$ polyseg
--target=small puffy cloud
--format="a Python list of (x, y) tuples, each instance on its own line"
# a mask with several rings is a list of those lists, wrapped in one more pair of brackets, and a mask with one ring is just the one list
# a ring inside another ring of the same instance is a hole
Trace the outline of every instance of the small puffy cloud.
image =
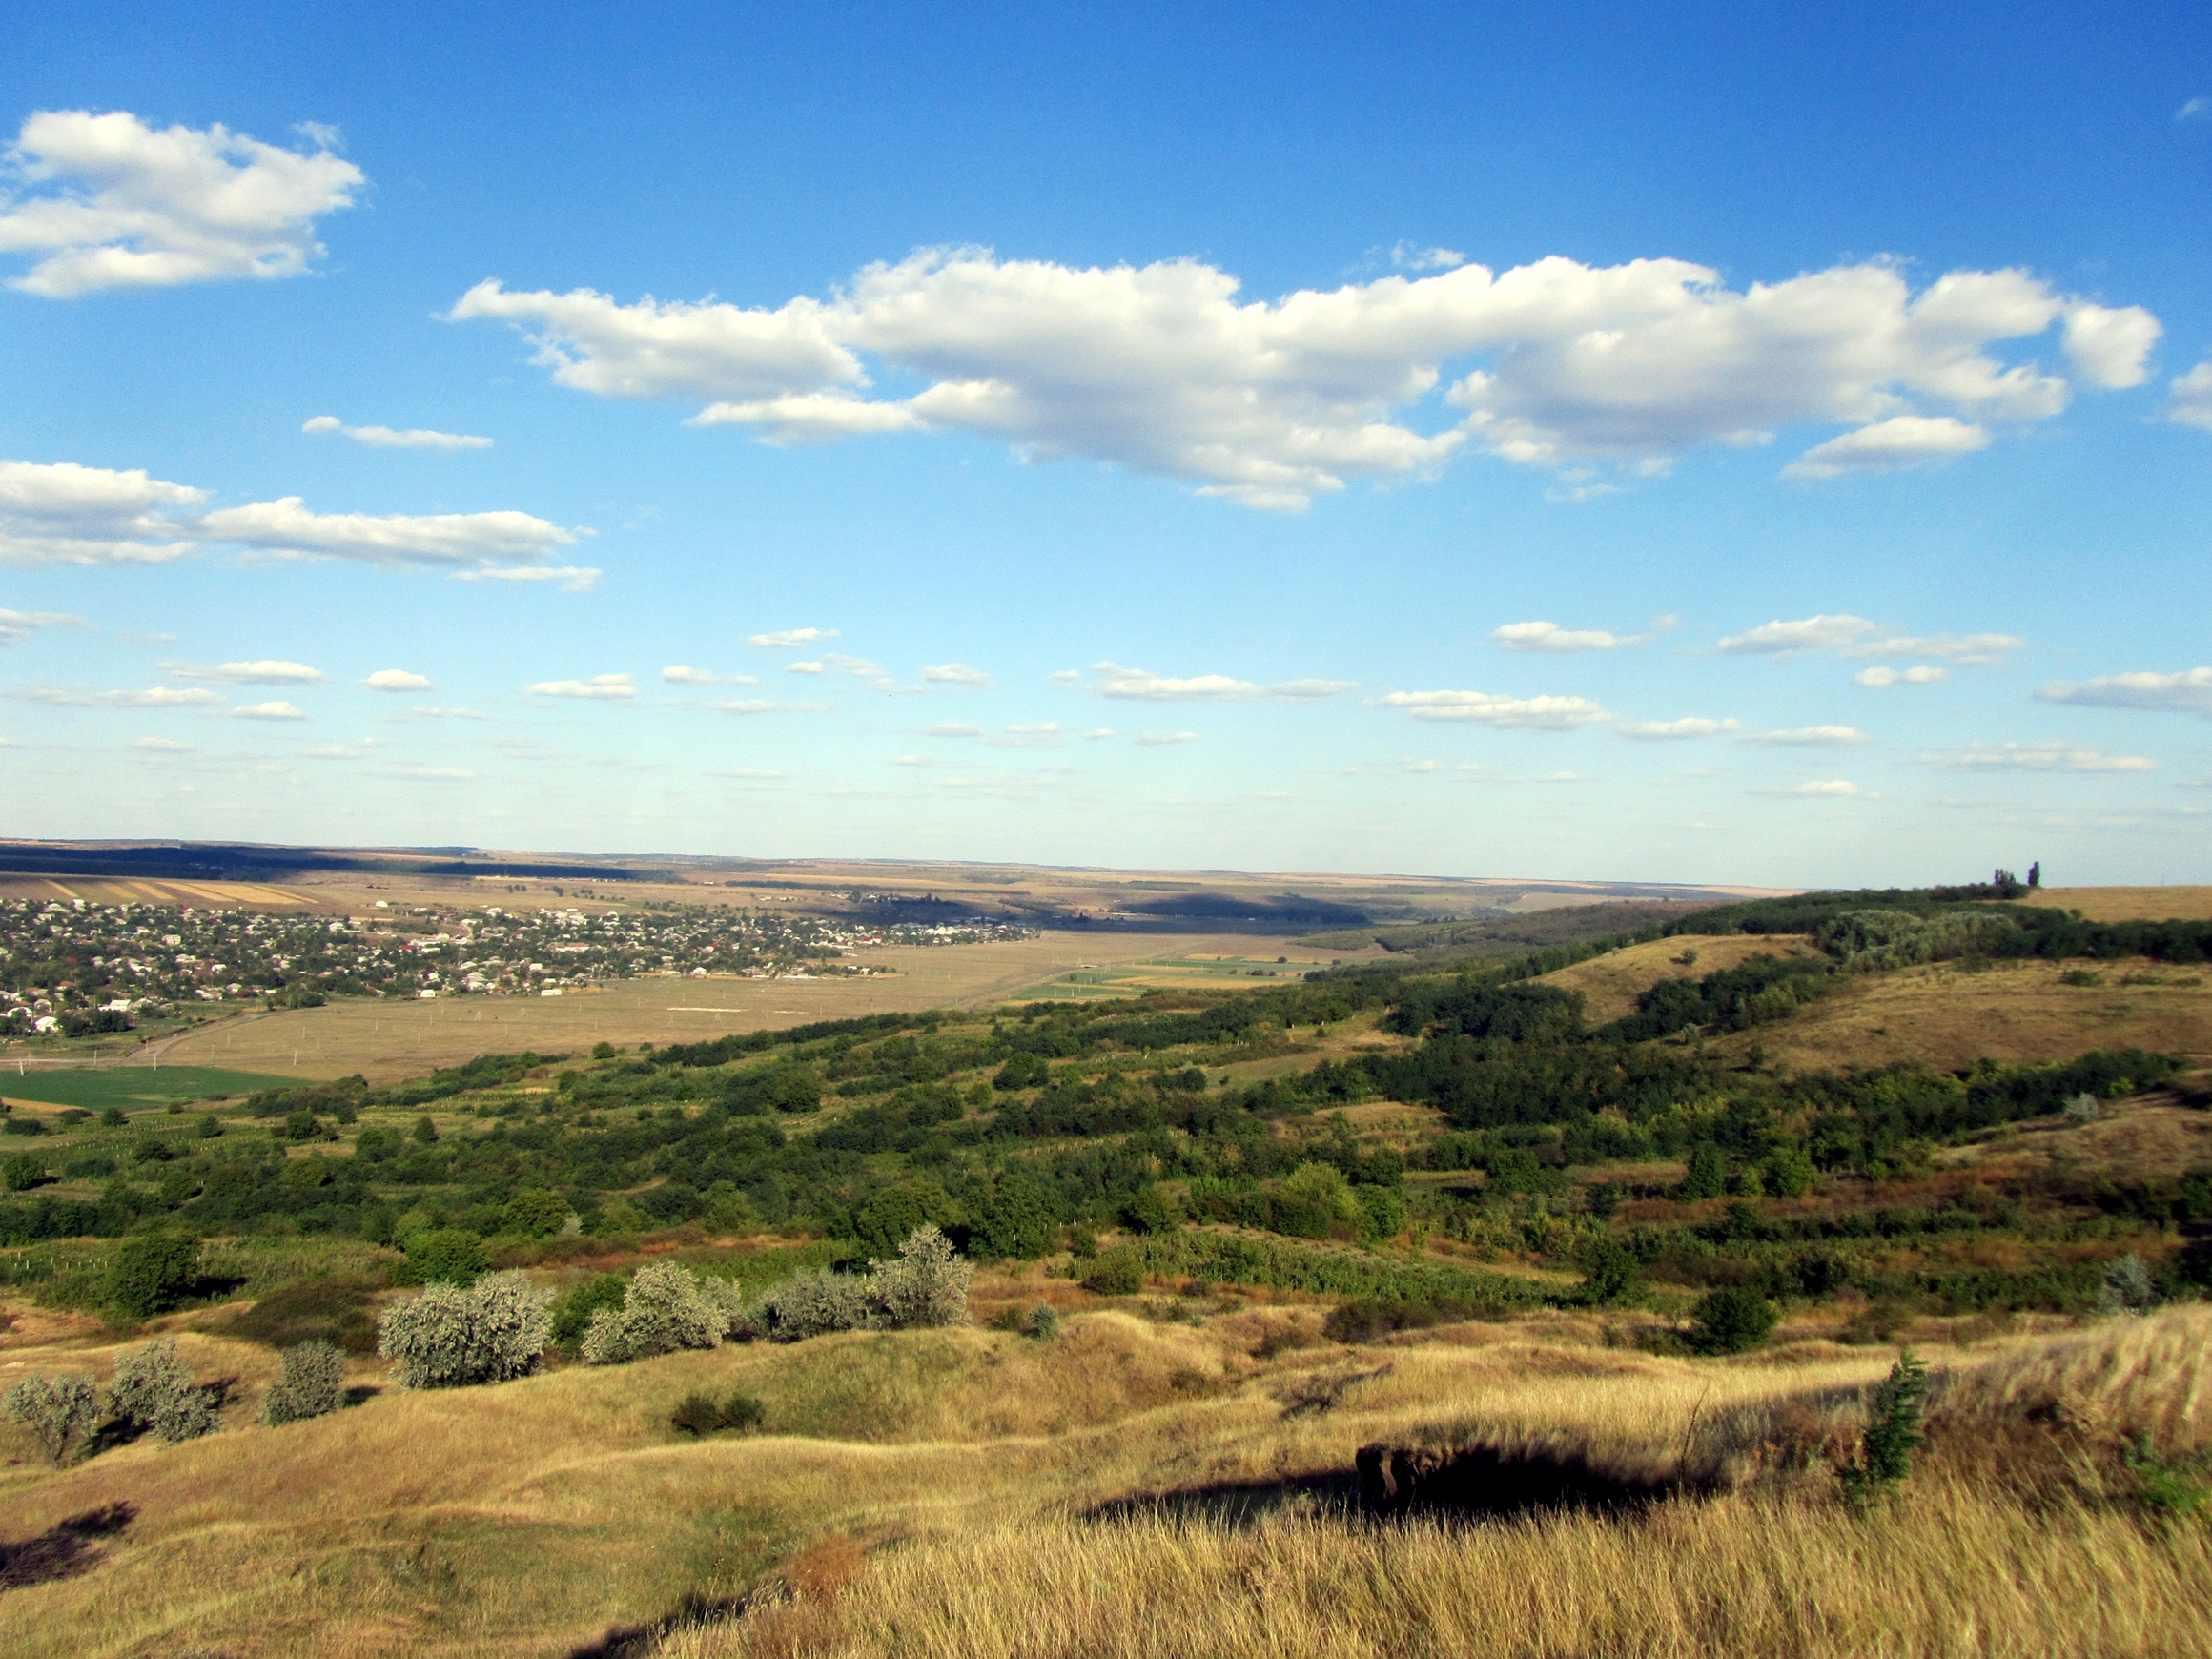
[(2037, 743), (1976, 744), (1936, 751), (1922, 757), (1925, 764), (1953, 771), (2017, 770), (2074, 773), (2141, 772), (2157, 769), (2158, 761), (2148, 757), (2105, 754), (2093, 748), (2056, 741)]
[(390, 668), (372, 672), (360, 682), (363, 686), (380, 691), (407, 693), (431, 691), (435, 689), (433, 683), (425, 676), (402, 669)]
[(661, 679), (667, 684), (689, 686), (741, 685), (753, 686), (759, 683), (755, 677), (748, 675), (727, 675), (683, 666), (671, 666), (661, 670)]
[(2040, 700), (2055, 703), (2197, 714), (2212, 719), (2212, 667), (2200, 667), (2174, 672), (2131, 672), (2098, 677), (2082, 683), (2060, 681), (2044, 685), (2035, 694)]
[(1352, 688), (1353, 682), (1317, 679), (1301, 679), (1264, 685), (1240, 681), (1225, 675), (1215, 674), (1182, 678), (1161, 676), (1140, 668), (1126, 667), (1109, 661), (1092, 666), (1098, 678), (1090, 688), (1093, 694), (1112, 699), (1154, 702), (1277, 700), (1298, 702), (1320, 700)]
[(994, 684), (993, 678), (988, 673), (954, 662), (936, 666), (925, 666), (920, 670), (920, 680), (926, 684), (945, 685), (981, 689), (992, 688)]
[(453, 579), (464, 582), (488, 581), (556, 584), (561, 591), (575, 593), (588, 592), (595, 588), (603, 573), (599, 567), (527, 565), (484, 568), (456, 572)]
[(1085, 731), (1082, 735), (1086, 741), (1098, 741), (1112, 739), (1117, 735), (1114, 727), (1096, 727)]
[(2212, 358), (2207, 359), (2173, 380), (2164, 412), (2167, 420), (2212, 432)]
[(984, 727), (973, 724), (946, 722), (933, 724), (920, 728), (922, 735), (946, 739), (961, 739), (979, 738), (984, 735)]
[(169, 286), (198, 281), (297, 276), (325, 252), (314, 234), (317, 217), (351, 206), (365, 175), (311, 133), (312, 153), (279, 149), (222, 127), (153, 129), (125, 112), (41, 111), (27, 118), (5, 160), (26, 193), (0, 200), (0, 252), (44, 256), (10, 286), (43, 297), (67, 298), (111, 288)]
[(2197, 96), (2187, 99), (2176, 112), (2173, 118), (2177, 124), (2212, 119), (2212, 98)]
[(170, 754), (195, 752), (195, 746), (172, 739), (148, 736), (133, 741), (133, 748), (145, 752)]
[(303, 664), (279, 659), (228, 663), (213, 666), (200, 666), (173, 663), (162, 664), (166, 671), (179, 678), (220, 684), (238, 685), (276, 685), (322, 683), (329, 677), (322, 672)]
[(1740, 741), (1759, 745), (1782, 747), (1849, 747), (1868, 742), (1866, 735), (1854, 727), (1844, 725), (1820, 725), (1801, 727), (1745, 733)]
[(1610, 650), (1644, 642), (1649, 636), (1619, 636), (1605, 630), (1569, 630), (1546, 621), (1504, 625), (1492, 631), (1490, 638), (1505, 649), (1514, 651), (1565, 653)]
[(479, 711), (460, 707), (416, 707), (406, 709), (399, 718), (413, 720), (449, 720), (453, 719), (476, 721), (489, 720), (489, 716)]
[(306, 509), (300, 497), (287, 497), (275, 502), (213, 511), (202, 516), (194, 526), (200, 538), (294, 557), (347, 559), (390, 565), (422, 565), (478, 569), (510, 558), (535, 564), (577, 541), (579, 534), (525, 513), (511, 511), (430, 515), (317, 514)]
[(1617, 719), (1601, 705), (1584, 697), (1546, 695), (1528, 698), (1464, 690), (1391, 692), (1376, 700), (1379, 706), (1404, 709), (1410, 717), (1423, 720), (1464, 722), (1504, 728), (1568, 730)]
[[(737, 425), (780, 445), (906, 431), (964, 434), (1010, 443), (1024, 458), (1083, 457), (1188, 482), (1200, 494), (1264, 510), (1295, 511), (1356, 480), (1431, 476), (1470, 446), (1519, 463), (1567, 468), (1585, 497), (1613, 486), (1587, 478), (1593, 461), (1658, 477), (1678, 454), (1703, 443), (1756, 443), (1793, 424), (1854, 428), (1838, 448), (1820, 445), (1799, 466), (1813, 474), (1930, 460), (1987, 439), (1983, 422), (2048, 420), (2065, 408), (2075, 382), (1996, 349), (2064, 326), (2064, 353), (2084, 384), (2131, 384), (2158, 324), (2146, 312), (2100, 307), (2019, 270), (1950, 273), (1915, 294), (1895, 262), (1869, 261), (1732, 289), (1714, 269), (1662, 257), (1599, 268), (1556, 256), (1500, 273), (1444, 249), (1394, 249), (1400, 272), (1334, 289), (1248, 300), (1237, 276), (1197, 257), (1090, 269), (998, 257), (984, 248), (930, 249), (864, 269), (827, 300), (800, 295), (773, 308), (508, 289), (487, 280), (461, 297), (450, 317), (501, 319), (523, 331), (556, 382), (605, 397), (684, 397), (704, 405), (695, 422)], [(1420, 430), (1449, 367), (1457, 426)], [(912, 396), (871, 399), (872, 369), (923, 382)]]
[(1442, 247), (1426, 247), (1405, 240), (1400, 240), (1391, 248), (1389, 256), (1392, 265), (1401, 269), (1423, 270), (1453, 270), (1467, 263), (1467, 257), (1464, 253)]
[(1986, 427), (1949, 417), (1895, 416), (1818, 444), (1783, 469), (1783, 477), (1800, 480), (1825, 480), (1860, 472), (1885, 472), (1950, 460), (1986, 448), (1993, 440)]
[(880, 665), (869, 660), (837, 653), (826, 653), (819, 660), (791, 663), (786, 666), (786, 671), (809, 675), (836, 674), (870, 682), (888, 680), (889, 676)]
[(1010, 724), (997, 735), (988, 740), (995, 747), (1010, 748), (1054, 748), (1058, 746), (1061, 728), (1056, 723)]
[(1884, 666), (1875, 666), (1863, 669), (1854, 676), (1854, 683), (1867, 688), (1886, 688), (1897, 686), (1924, 686), (1943, 683), (1948, 677), (1946, 669), (1936, 666), (1920, 665), (1899, 669)]
[(66, 613), (51, 612), (26, 612), (0, 607), (0, 647), (20, 643), (34, 631), (54, 626), (84, 627), (89, 625), (81, 619)]
[(1618, 721), (1614, 727), (1621, 736), (1641, 740), (1669, 740), (1704, 738), (1736, 730), (1740, 723), (1733, 719), (1714, 719), (1703, 717), (1685, 717), (1670, 721)]
[(748, 637), (747, 644), (759, 647), (778, 649), (804, 649), (814, 645), (839, 638), (839, 629), (799, 628), (755, 634)]
[(206, 491), (153, 479), (142, 469), (117, 470), (84, 466), (70, 462), (42, 463), (0, 460), (0, 563), (27, 566), (57, 564), (148, 563), (172, 561), (193, 550), (190, 530), (166, 513), (192, 508), (206, 501)]
[(637, 694), (633, 677), (627, 674), (602, 674), (586, 680), (558, 680), (535, 683), (525, 687), (526, 694), (537, 697), (625, 701), (634, 699)]
[(1783, 797), (1818, 798), (1877, 799), (1879, 795), (1847, 780), (1809, 781), (1795, 786), (1756, 789), (1754, 793)]
[(2025, 648), (2026, 641), (2018, 636), (1996, 633), (1979, 633), (1969, 635), (1885, 636), (1863, 641), (1841, 649), (1838, 654), (1850, 658), (1936, 658), (1969, 666), (1988, 666)]
[(444, 451), (455, 451), (493, 447), (493, 440), (485, 437), (451, 434), (430, 429), (395, 429), (380, 425), (348, 426), (335, 416), (317, 416), (303, 422), (302, 433), (317, 435), (338, 434), (368, 446), (399, 448), (430, 448)]
[(1137, 745), (1147, 747), (1165, 747), (1198, 742), (1201, 741), (1200, 734), (1193, 731), (1146, 731), (1138, 734), (1135, 741)]
[(233, 718), (265, 721), (303, 721), (308, 717), (290, 702), (276, 700), (235, 707), (229, 712)]
[(727, 715), (740, 716), (779, 713), (813, 713), (830, 712), (834, 705), (817, 702), (802, 702), (751, 699), (709, 701), (700, 706), (707, 710)]
[(924, 768), (937, 765), (935, 757), (921, 753), (911, 753), (894, 757), (892, 764), (904, 767), (916, 768)]
[(1054, 686), (1067, 687), (1075, 686), (1080, 682), (1081, 676), (1079, 670), (1071, 668), (1050, 672), (1047, 677), (1048, 682)]
[(151, 708), (199, 707), (221, 702), (219, 694), (206, 688), (155, 686), (140, 690), (114, 690), (93, 691), (73, 687), (39, 686), (11, 689), (4, 694), (15, 700), (62, 707), (97, 707)]
[(1719, 641), (1713, 648), (1721, 654), (1760, 654), (1785, 657), (1803, 652), (1842, 648), (1877, 630), (1877, 625), (1867, 619), (1849, 614), (1820, 615), (1793, 621), (1776, 620)]

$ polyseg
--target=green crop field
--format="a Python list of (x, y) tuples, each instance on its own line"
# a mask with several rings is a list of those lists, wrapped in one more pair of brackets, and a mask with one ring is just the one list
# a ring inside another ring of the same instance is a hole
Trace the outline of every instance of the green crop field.
[(290, 1086), (294, 1079), (215, 1068), (182, 1066), (164, 1068), (75, 1069), (28, 1073), (11, 1077), (0, 1073), (0, 1098), (99, 1111), (112, 1106), (128, 1110), (219, 1096), (237, 1096), (267, 1088)]

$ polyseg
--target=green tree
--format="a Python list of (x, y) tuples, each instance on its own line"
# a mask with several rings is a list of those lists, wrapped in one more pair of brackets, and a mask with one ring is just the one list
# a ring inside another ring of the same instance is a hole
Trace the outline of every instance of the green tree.
[(152, 1233), (128, 1239), (118, 1251), (111, 1271), (111, 1300), (118, 1312), (130, 1319), (145, 1319), (173, 1308), (194, 1289), (199, 1278), (200, 1240), (174, 1233)]
[(1685, 1179), (1677, 1190), (1677, 1197), (1684, 1201), (1695, 1201), (1722, 1197), (1726, 1190), (1727, 1182), (1726, 1159), (1720, 1148), (1711, 1141), (1700, 1143), (1693, 1149)]
[(890, 1259), (914, 1230), (926, 1225), (942, 1226), (952, 1219), (952, 1202), (942, 1187), (932, 1179), (908, 1179), (878, 1189), (854, 1214), (853, 1232), (871, 1258)]
[(1926, 1388), (1926, 1366), (1906, 1347), (1872, 1399), (1868, 1425), (1862, 1437), (1859, 1454), (1838, 1471), (1846, 1501), (1855, 1512), (1865, 1514), (1876, 1502), (1893, 1500), (1900, 1484), (1911, 1474), (1911, 1451), (1926, 1444), (1919, 1427)]
[(1641, 1266), (1635, 1257), (1616, 1239), (1608, 1234), (1595, 1239), (1583, 1252), (1584, 1294), (1593, 1305), (1613, 1305), (1632, 1300), (1641, 1284)]
[(1743, 1352), (1765, 1343), (1780, 1317), (1772, 1303), (1752, 1290), (1743, 1286), (1726, 1286), (1713, 1290), (1699, 1301), (1692, 1312), (1692, 1327), (1688, 1339), (1693, 1348), (1708, 1355), (1722, 1355)]
[(1047, 1254), (1055, 1242), (1056, 1221), (1048, 1199), (1034, 1182), (1015, 1172), (1004, 1173), (973, 1208), (972, 1241), (980, 1255), (1033, 1260)]
[(440, 1137), (435, 1121), (428, 1114), (418, 1117), (412, 1134), (416, 1140), (426, 1145), (435, 1142)]
[(100, 1418), (92, 1383), (81, 1377), (65, 1375), (56, 1377), (31, 1376), (18, 1382), (0, 1403), (0, 1413), (32, 1432), (55, 1467), (62, 1466), (73, 1440), (80, 1443), (90, 1435)]
[(522, 1191), (502, 1209), (502, 1231), (532, 1238), (551, 1237), (562, 1232), (570, 1218), (570, 1207), (565, 1199), (546, 1189), (535, 1188)]
[(467, 1284), (488, 1270), (490, 1263), (481, 1238), (463, 1229), (442, 1228), (418, 1235), (407, 1241), (404, 1249), (414, 1276), (419, 1282)]

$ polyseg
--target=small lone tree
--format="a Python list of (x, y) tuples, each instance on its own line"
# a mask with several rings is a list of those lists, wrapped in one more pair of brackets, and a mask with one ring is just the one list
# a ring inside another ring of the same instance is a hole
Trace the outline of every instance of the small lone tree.
[(119, 1312), (131, 1319), (145, 1319), (174, 1307), (194, 1287), (198, 1280), (200, 1242), (195, 1237), (159, 1232), (127, 1239), (117, 1253), (112, 1272), (111, 1298)]
[(57, 1377), (31, 1376), (17, 1383), (0, 1403), (0, 1408), (10, 1420), (31, 1430), (55, 1467), (63, 1465), (73, 1441), (80, 1443), (92, 1433), (99, 1416), (92, 1383), (81, 1377), (65, 1375)]
[(1584, 1251), (1583, 1263), (1586, 1276), (1583, 1288), (1585, 1296), (1592, 1305), (1615, 1305), (1631, 1299), (1638, 1289), (1641, 1277), (1640, 1263), (1628, 1250), (1610, 1235), (1603, 1235), (1592, 1241)]
[(336, 1412), (342, 1401), (343, 1355), (334, 1344), (318, 1339), (297, 1344), (283, 1350), (278, 1376), (264, 1396), (258, 1420), (265, 1425), (273, 1426)]
[(467, 1289), (442, 1284), (432, 1285), (420, 1296), (387, 1309), (379, 1323), (379, 1353), (394, 1362), (398, 1382), (405, 1388), (431, 1388), (497, 1382), (523, 1376), (535, 1369), (549, 1338), (551, 1292), (535, 1288), (522, 1272), (505, 1272), (491, 1275)]
[(883, 1308), (886, 1322), (894, 1327), (938, 1327), (965, 1323), (972, 1265), (956, 1258), (952, 1244), (934, 1224), (926, 1224), (913, 1230), (901, 1244), (897, 1260), (873, 1263), (869, 1280), (870, 1292)]
[(732, 1309), (708, 1297), (700, 1278), (675, 1263), (656, 1262), (641, 1267), (627, 1286), (620, 1307), (603, 1307), (593, 1314), (581, 1344), (582, 1357), (591, 1364), (622, 1363), (685, 1349), (708, 1349), (718, 1345), (728, 1327)]
[(163, 1339), (125, 1356), (118, 1363), (110, 1386), (110, 1409), (115, 1417), (158, 1436), (166, 1444), (175, 1444), (210, 1433), (217, 1426), (216, 1413), (206, 1390), (200, 1387), (179, 1356), (174, 1339)]
[(1927, 1443), (1919, 1430), (1926, 1389), (1926, 1366), (1906, 1347), (1874, 1395), (1859, 1455), (1844, 1464), (1838, 1472), (1846, 1502), (1855, 1514), (1867, 1514), (1876, 1503), (1893, 1501), (1900, 1485), (1911, 1474), (1911, 1452)]
[(1728, 1355), (1746, 1351), (1765, 1343), (1778, 1321), (1778, 1310), (1756, 1291), (1743, 1286), (1726, 1286), (1713, 1290), (1699, 1301), (1692, 1312), (1693, 1325), (1687, 1338), (1691, 1347), (1707, 1355)]
[(2113, 1260), (2107, 1267), (2098, 1296), (2099, 1312), (2109, 1315), (2142, 1315), (2155, 1309), (2161, 1300), (2150, 1267), (2140, 1256), (2128, 1255)]

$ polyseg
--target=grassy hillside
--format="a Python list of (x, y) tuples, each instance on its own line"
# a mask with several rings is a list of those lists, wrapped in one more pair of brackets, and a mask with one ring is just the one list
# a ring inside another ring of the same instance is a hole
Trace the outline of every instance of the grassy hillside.
[[(20, 1430), (0, 1424), (0, 1545), (85, 1568), (0, 1590), (0, 1614), (42, 1653), (565, 1653), (626, 1628), (603, 1653), (2170, 1653), (2212, 1650), (2184, 1612), (2212, 1591), (2206, 1527), (2181, 1512), (2212, 1485), (2203, 1299), (2212, 1286), (2212, 928), (2010, 909), (1967, 891), (1757, 899), (1576, 960), (1338, 968), (1293, 980), (827, 1021), (685, 1044), (489, 1055), (399, 1081), (343, 1080), (181, 1109), (8, 1113), (0, 1159), (0, 1390), (31, 1372), (104, 1375), (144, 1335), (172, 1330), (201, 1379), (228, 1379), (223, 1432), (170, 1448), (140, 1440), (51, 1471)], [(375, 1320), (423, 1279), (519, 1267), (579, 1310), (649, 1262), (676, 1261), (751, 1292), (798, 1271), (885, 1256), (919, 1222), (939, 1224), (980, 1264), (969, 1327), (751, 1342), (607, 1368), (576, 1363), (573, 1322), (543, 1374), (494, 1387), (409, 1394), (373, 1355)], [(1372, 1441), (1513, 1468), (1524, 1488), (1608, 1492), (1629, 1510), (1352, 1522), (1354, 1453)], [(1909, 1340), (1936, 1363), (1931, 1446), (1896, 1512), (1854, 1519), (1836, 1496), (1874, 1384)], [(281, 1346), (318, 1334), (346, 1346), (353, 1408), (275, 1430), (250, 1426)], [(120, 1253), (147, 1234), (198, 1239), (199, 1269), (145, 1322), (117, 1301)], [(669, 1413), (694, 1390), (758, 1398), (762, 1432), (686, 1441)], [(115, 1503), (133, 1506), (119, 1531), (52, 1529)], [(1056, 1336), (1017, 1334), (1040, 1302), (1063, 1316)]]

